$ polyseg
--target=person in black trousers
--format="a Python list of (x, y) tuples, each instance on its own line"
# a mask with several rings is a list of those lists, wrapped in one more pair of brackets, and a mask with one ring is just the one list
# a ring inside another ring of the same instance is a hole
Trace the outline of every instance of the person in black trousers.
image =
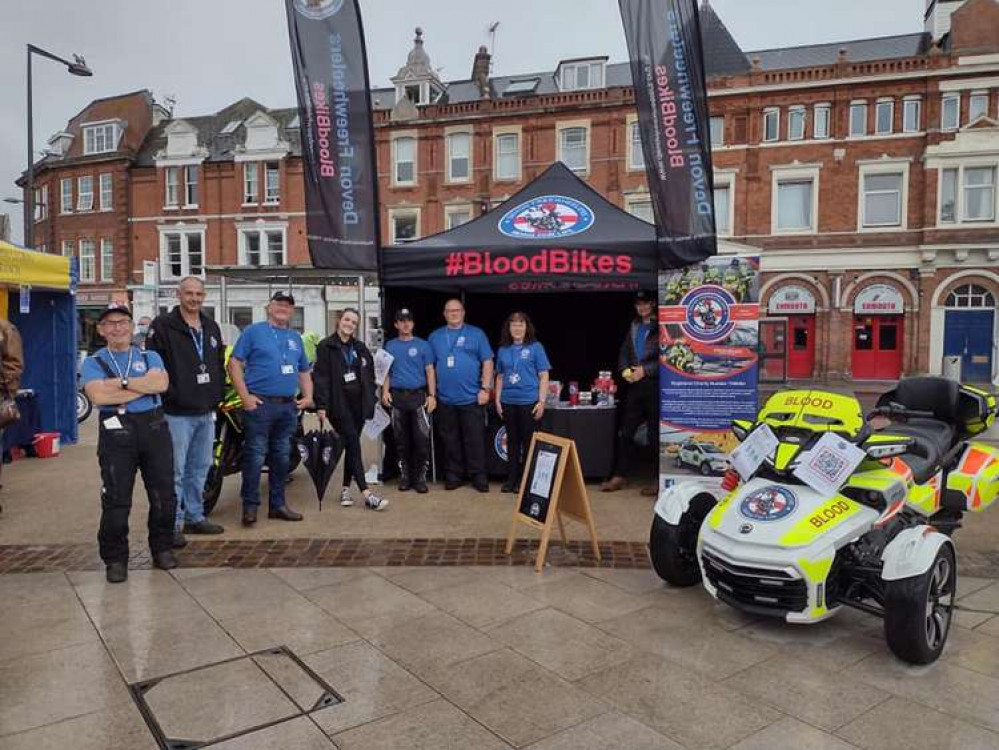
[(365, 421), (372, 418), (376, 403), (373, 358), (365, 344), (355, 338), (360, 319), (358, 311), (348, 307), (341, 314), (335, 334), (321, 341), (317, 348), (317, 358), (313, 376), (315, 385), (314, 396), (321, 423), (328, 419), (344, 441), (344, 464), (341, 506), (350, 506), (354, 504), (349, 488), (352, 478), (361, 491), (367, 508), (378, 511), (385, 509), (389, 501), (370, 490), (367, 486), (361, 453), (360, 437)]

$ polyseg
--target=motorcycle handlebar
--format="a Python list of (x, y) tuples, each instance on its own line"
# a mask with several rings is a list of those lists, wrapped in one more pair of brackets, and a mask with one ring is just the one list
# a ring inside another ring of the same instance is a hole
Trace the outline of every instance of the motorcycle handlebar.
[(899, 418), (904, 419), (915, 418), (936, 419), (936, 414), (931, 411), (909, 409), (903, 405), (894, 403), (886, 406), (878, 406), (867, 415), (868, 419), (879, 416), (885, 416), (891, 418)]

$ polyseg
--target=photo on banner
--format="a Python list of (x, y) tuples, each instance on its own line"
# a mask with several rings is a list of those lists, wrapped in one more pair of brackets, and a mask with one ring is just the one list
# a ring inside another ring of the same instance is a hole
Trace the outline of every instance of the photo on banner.
[(708, 481), (718, 481), (731, 466), (729, 454), (739, 444), (730, 429), (733, 419), (755, 419), (758, 410), (760, 257), (756, 256), (710, 258), (703, 263), (660, 274), (659, 298), (660, 350), (660, 475), (665, 487), (681, 478), (696, 475)]

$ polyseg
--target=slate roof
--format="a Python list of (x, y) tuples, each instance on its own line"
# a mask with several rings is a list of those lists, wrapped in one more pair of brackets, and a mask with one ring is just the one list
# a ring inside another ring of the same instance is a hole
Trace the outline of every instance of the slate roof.
[(909, 34), (805, 46), (747, 52), (746, 56), (750, 61), (759, 56), (762, 69), (766, 71), (815, 67), (836, 64), (840, 49), (845, 49), (848, 62), (864, 62), (921, 56), (927, 53), (931, 45), (931, 35), (927, 33), (914, 33)]

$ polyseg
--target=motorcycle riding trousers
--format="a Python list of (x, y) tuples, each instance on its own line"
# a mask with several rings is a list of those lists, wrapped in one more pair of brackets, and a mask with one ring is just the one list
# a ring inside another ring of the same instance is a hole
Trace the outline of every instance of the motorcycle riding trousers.
[(393, 389), (391, 420), (399, 461), (409, 472), (410, 478), (415, 478), (420, 471), (425, 469), (429, 458), (430, 436), (430, 421), (425, 409), (426, 389)]

